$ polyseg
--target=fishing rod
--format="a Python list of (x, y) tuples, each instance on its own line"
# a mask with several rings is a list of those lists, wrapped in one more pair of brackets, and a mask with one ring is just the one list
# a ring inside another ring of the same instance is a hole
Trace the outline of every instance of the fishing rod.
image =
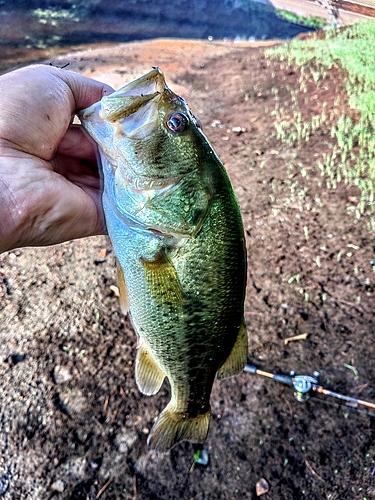
[(294, 396), (298, 402), (305, 402), (311, 398), (311, 394), (314, 393), (322, 394), (333, 397), (342, 401), (348, 406), (354, 408), (361, 406), (375, 410), (375, 404), (359, 399), (341, 394), (327, 389), (320, 385), (319, 380), (320, 373), (316, 371), (313, 372), (313, 376), (305, 375), (298, 375), (292, 370), (289, 375), (268, 372), (260, 369), (253, 365), (246, 364), (244, 370), (247, 373), (254, 374), (269, 378), (286, 385), (293, 387), (294, 391)]

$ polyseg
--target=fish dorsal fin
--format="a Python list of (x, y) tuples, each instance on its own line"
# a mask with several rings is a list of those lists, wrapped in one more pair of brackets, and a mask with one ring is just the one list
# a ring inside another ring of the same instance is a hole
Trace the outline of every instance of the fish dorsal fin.
[(220, 379), (237, 375), (243, 371), (245, 365), (247, 360), (248, 348), (248, 341), (246, 328), (243, 320), (240, 329), (238, 333), (236, 341), (233, 347), (231, 352), (226, 360), (223, 364), (219, 369), (217, 373), (217, 378)]
[(117, 264), (117, 281), (119, 290), (120, 298), (120, 305), (122, 313), (126, 316), (129, 311), (129, 303), (125, 280), (123, 271), (118, 262)]
[(176, 306), (182, 304), (183, 300), (183, 293), (180, 281), (175, 268), (163, 249), (161, 250), (152, 261), (141, 259), (144, 266), (146, 282), (151, 295), (156, 301)]
[(135, 369), (135, 377), (139, 390), (146, 395), (155, 395), (159, 390), (165, 377), (165, 373), (158, 366), (147, 348), (141, 343), (140, 347), (138, 348)]
[(159, 416), (150, 433), (147, 443), (152, 448), (161, 451), (167, 451), (180, 441), (187, 440), (194, 442), (201, 442), (205, 440), (208, 432), (211, 412), (210, 407), (205, 413), (192, 418), (176, 412), (170, 402)]

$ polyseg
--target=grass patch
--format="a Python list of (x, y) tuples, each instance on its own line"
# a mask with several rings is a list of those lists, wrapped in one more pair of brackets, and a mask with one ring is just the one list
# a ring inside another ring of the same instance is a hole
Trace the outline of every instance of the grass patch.
[(285, 10), (280, 9), (276, 9), (276, 15), (290, 22), (301, 25), (316, 28), (323, 28), (328, 24), (324, 18), (309, 16), (311, 17), (304, 17)]
[(278, 102), (274, 112), (276, 119), (275, 127), (278, 138), (289, 145), (300, 145), (304, 141), (309, 141), (310, 135), (322, 126), (329, 126), (331, 141), (329, 153), (324, 153), (317, 162), (317, 166), (327, 181), (328, 186), (334, 188), (341, 182), (358, 186), (361, 192), (361, 197), (355, 211), (359, 218), (364, 212), (370, 215), (372, 226), (375, 230), (375, 61), (374, 53), (375, 41), (375, 21), (371, 20), (340, 29), (326, 30), (324, 38), (321, 32), (316, 33), (306, 40), (295, 39), (287, 43), (265, 51), (266, 56), (280, 61), (286, 66), (299, 69), (301, 75), (299, 93), (306, 92), (308, 84), (312, 81), (318, 89), (324, 79), (336, 72), (341, 77), (345, 74), (345, 89), (349, 106), (353, 112), (351, 116), (337, 112), (340, 107), (340, 102), (335, 100), (337, 109), (326, 110), (322, 105), (321, 113), (306, 121), (301, 110), (300, 100), (292, 93), (292, 103), (294, 107), (294, 119), (289, 121), (283, 120), (284, 110), (278, 108)]

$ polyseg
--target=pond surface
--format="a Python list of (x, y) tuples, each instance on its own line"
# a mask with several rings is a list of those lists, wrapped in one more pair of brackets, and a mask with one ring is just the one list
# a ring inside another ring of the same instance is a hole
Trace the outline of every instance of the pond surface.
[(260, 3), (249, 0), (161, 0), (157, 1), (145, 0), (134, 0), (120, 1), (116, 0), (62, 1), (15, 0), (11, 1), (0, 0), (0, 57), (13, 49), (43, 49), (54, 46), (66, 46), (104, 42), (122, 42), (163, 37), (206, 39), (210, 38), (217, 39), (262, 39), (279, 38), (288, 39), (311, 29), (291, 23), (279, 17), (269, 0), (264, 0)]

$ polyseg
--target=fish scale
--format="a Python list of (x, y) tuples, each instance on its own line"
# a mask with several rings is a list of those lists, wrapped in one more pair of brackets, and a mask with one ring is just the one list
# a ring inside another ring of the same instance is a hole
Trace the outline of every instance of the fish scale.
[(139, 337), (135, 374), (139, 389), (148, 396), (157, 393), (166, 377), (171, 387), (171, 399), (152, 428), (148, 440), (150, 447), (165, 451), (184, 439), (196, 442), (203, 441), (207, 436), (210, 417), (210, 396), (214, 379), (239, 374), (243, 369), (247, 356), (247, 336), (243, 316), (246, 276), (246, 250), (240, 210), (226, 170), (209, 143), (184, 100), (172, 92), (166, 85), (162, 71), (156, 69), (79, 113), (82, 125), (99, 145), (104, 177), (103, 203), (108, 231), (120, 266), (120, 288), (125, 309), (129, 311), (134, 329)]

